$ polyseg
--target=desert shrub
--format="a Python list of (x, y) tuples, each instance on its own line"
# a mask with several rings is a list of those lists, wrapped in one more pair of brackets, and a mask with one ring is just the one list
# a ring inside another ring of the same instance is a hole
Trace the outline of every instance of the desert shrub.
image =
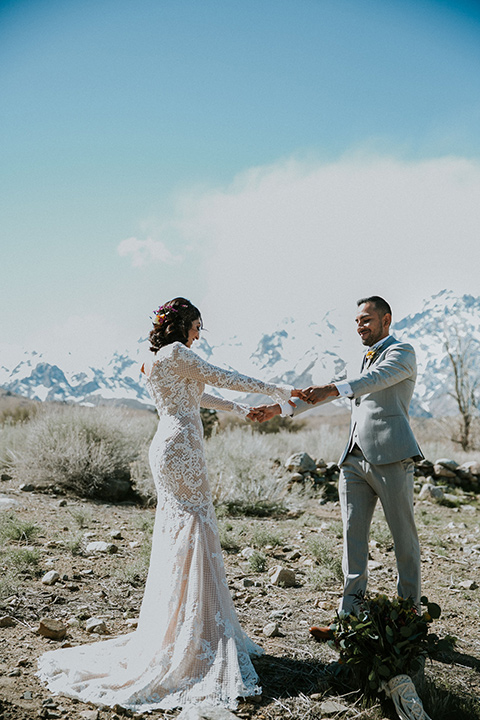
[(119, 483), (128, 484), (131, 478), (130, 465), (137, 460), (142, 448), (151, 438), (153, 429), (152, 422), (153, 418), (114, 407), (87, 408), (75, 406), (54, 407), (50, 406), (42, 409), (25, 427), (27, 431), (23, 445), (16, 449), (11, 468), (17, 478), (35, 485), (50, 487), (54, 485), (84, 497), (95, 497), (112, 498)]
[(33, 540), (38, 536), (40, 529), (36, 523), (29, 521), (24, 521), (16, 516), (15, 514), (8, 514), (0, 517), (0, 539), (4, 542), (8, 541), (21, 542), (28, 542)]
[(265, 572), (267, 564), (267, 560), (266, 556), (262, 553), (258, 551), (254, 551), (248, 559), (248, 564), (251, 571), (256, 573), (260, 573)]
[(270, 442), (270, 437), (235, 427), (214, 435), (206, 443), (206, 454), (213, 497), (216, 504), (232, 504), (238, 507), (251, 508), (279, 505), (286, 489), (286, 478), (279, 477), (275, 469)]
[(271, 419), (262, 423), (255, 422), (250, 426), (254, 432), (258, 432), (266, 434), (277, 433), (281, 431), (296, 433), (303, 429), (306, 424), (304, 420), (296, 420), (293, 422), (291, 418), (284, 417), (277, 415)]
[(251, 543), (257, 548), (263, 548), (266, 546), (279, 546), (284, 544), (283, 538), (276, 532), (268, 528), (262, 527), (261, 526), (255, 528), (252, 534)]
[(6, 423), (0, 426), (0, 469), (5, 470), (8, 472), (13, 465), (18, 452), (24, 445), (28, 432), (28, 424), (22, 424)]
[(341, 543), (325, 535), (316, 535), (308, 540), (307, 546), (309, 551), (316, 560), (321, 570), (320, 574), (323, 580), (329, 575), (334, 579), (343, 583), (343, 576), (341, 554)]

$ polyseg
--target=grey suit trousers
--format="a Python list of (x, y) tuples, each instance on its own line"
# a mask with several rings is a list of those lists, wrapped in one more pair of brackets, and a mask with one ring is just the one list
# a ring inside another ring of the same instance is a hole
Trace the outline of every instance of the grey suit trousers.
[(370, 464), (356, 446), (345, 458), (342, 464), (339, 485), (339, 491), (342, 514), (344, 538), (343, 550), (344, 594), (339, 608), (349, 613), (354, 611), (357, 593), (363, 594), (366, 590), (368, 574), (368, 551), (369, 531), (377, 499), (381, 501), (387, 522), (393, 537), (398, 572), (397, 589), (398, 595), (405, 598), (411, 596), (419, 608), (420, 602), (420, 548), (414, 519), (413, 496), (413, 463), (411, 459), (380, 465)]

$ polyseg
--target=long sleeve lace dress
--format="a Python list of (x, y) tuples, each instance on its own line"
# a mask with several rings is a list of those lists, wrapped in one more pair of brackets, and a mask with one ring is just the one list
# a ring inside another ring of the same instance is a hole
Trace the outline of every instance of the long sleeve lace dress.
[(160, 349), (145, 380), (159, 415), (158, 429), (150, 447), (149, 458), (158, 497), (149, 571), (137, 629), (129, 634), (89, 644), (47, 652), (40, 657), (38, 674), (52, 692), (107, 706), (118, 704), (139, 711), (174, 708), (205, 701), (235, 709), (239, 698), (260, 693), (258, 678), (250, 658), (263, 652), (241, 629), (227, 585), (216, 520), (207, 475), (200, 407), (230, 410), (246, 415), (241, 405), (203, 393), (205, 384), (240, 391), (268, 394), (280, 401), (290, 397), (290, 387), (270, 384), (208, 364), (183, 344), (176, 342)]

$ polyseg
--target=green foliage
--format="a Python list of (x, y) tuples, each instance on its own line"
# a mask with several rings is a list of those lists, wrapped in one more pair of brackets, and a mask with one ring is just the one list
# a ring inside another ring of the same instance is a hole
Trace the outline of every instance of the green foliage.
[(309, 538), (307, 545), (309, 551), (320, 566), (328, 571), (338, 581), (343, 582), (343, 575), (341, 555), (341, 544), (328, 536), (323, 534)]
[(421, 614), (417, 613), (412, 599), (396, 598), (390, 601), (386, 595), (379, 594), (372, 597), (368, 595), (359, 599), (357, 615), (337, 612), (337, 622), (331, 627), (335, 638), (328, 643), (340, 651), (340, 662), (352, 670), (359, 684), (367, 694), (375, 694), (382, 688), (382, 683), (399, 674), (413, 675), (421, 669), (425, 657), (432, 656), (452, 646), (449, 639), (439, 640), (437, 635), (429, 633), (429, 626), (432, 621), (439, 618), (441, 613), (440, 607), (435, 603), (430, 603), (426, 597), (422, 597), (421, 601), (426, 610)]
[(210, 438), (218, 426), (219, 422), (217, 412), (213, 409), (204, 408), (200, 408), (200, 414), (205, 438)]
[(7, 569), (13, 569), (17, 572), (25, 572), (35, 570), (39, 563), (40, 556), (37, 548), (25, 547), (21, 547), (17, 548), (10, 548), (2, 553), (0, 561), (3, 567)]
[(251, 540), (252, 544), (257, 548), (263, 548), (266, 546), (279, 546), (284, 544), (283, 538), (276, 532), (270, 528), (259, 526), (254, 529)]
[(10, 514), (0, 517), (0, 538), (3, 542), (7, 541), (26, 542), (30, 542), (38, 536), (40, 529), (36, 523), (29, 521), (25, 521), (13, 514)]
[(92, 520), (92, 515), (90, 511), (83, 508), (72, 508), (68, 511), (71, 516), (80, 529), (87, 527)]
[(248, 564), (251, 571), (255, 573), (260, 573), (265, 572), (267, 564), (267, 560), (266, 556), (262, 553), (255, 550), (252, 554), (248, 559)]

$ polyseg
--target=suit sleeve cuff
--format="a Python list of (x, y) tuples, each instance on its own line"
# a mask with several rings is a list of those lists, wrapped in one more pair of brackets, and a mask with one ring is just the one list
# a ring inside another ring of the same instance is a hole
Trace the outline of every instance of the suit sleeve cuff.
[(346, 397), (351, 398), (353, 397), (353, 393), (352, 389), (350, 385), (347, 381), (342, 381), (334, 383), (341, 397)]
[(281, 412), (281, 417), (289, 417), (293, 416), (293, 412), (294, 408), (290, 404), (289, 402), (285, 402), (280, 404)]

